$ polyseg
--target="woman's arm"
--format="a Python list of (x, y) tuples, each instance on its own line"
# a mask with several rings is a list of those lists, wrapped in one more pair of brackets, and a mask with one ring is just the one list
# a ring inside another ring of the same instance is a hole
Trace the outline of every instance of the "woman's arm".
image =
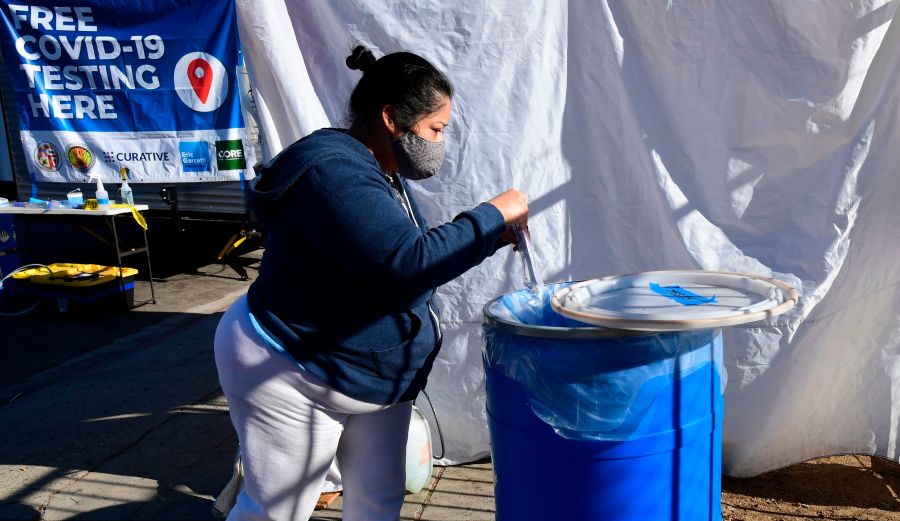
[(497, 207), (489, 203), (483, 203), (456, 216), (452, 221), (430, 229), (424, 234), (418, 229), (392, 194), (390, 187), (373, 173), (371, 166), (358, 164), (350, 158), (335, 155), (309, 170), (295, 189), (300, 192), (290, 199), (298, 205), (291, 214), (298, 215), (303, 233), (322, 255), (333, 259), (348, 269), (369, 275), (373, 282), (392, 288), (400, 287), (409, 292), (420, 292), (437, 287), (457, 277), (492, 254), (506, 227), (504, 216)]

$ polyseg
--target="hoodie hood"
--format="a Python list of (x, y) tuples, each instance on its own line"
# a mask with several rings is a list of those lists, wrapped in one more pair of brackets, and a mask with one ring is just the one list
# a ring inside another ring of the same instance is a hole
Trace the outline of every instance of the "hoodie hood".
[(365, 145), (347, 133), (345, 129), (333, 129), (329, 128), (316, 131), (290, 145), (271, 159), (255, 168), (256, 177), (249, 185), (246, 197), (248, 210), (255, 216), (258, 223), (265, 226), (277, 212), (282, 198), (288, 191), (320, 158), (333, 154), (358, 156), (371, 163), (374, 168), (379, 169), (377, 162)]

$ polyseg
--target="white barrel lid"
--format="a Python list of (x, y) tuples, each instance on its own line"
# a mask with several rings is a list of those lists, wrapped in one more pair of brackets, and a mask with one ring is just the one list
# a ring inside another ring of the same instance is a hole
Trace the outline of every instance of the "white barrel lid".
[(683, 331), (715, 328), (752, 322), (776, 316), (790, 310), (798, 302), (798, 293), (793, 287), (779, 280), (743, 273), (686, 270), (682, 271), (656, 271), (594, 279), (574, 284), (556, 291), (551, 298), (551, 305), (554, 311), (574, 320), (609, 328), (645, 331)]

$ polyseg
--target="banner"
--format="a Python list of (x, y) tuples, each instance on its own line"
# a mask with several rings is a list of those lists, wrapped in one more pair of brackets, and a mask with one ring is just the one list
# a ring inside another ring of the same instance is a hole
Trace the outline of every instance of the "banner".
[(121, 168), (128, 168), (129, 181), (161, 183), (228, 181), (251, 178), (255, 154), (247, 139), (237, 78), (240, 51), (233, 0), (185, 1), (144, 1), (88, 0), (67, 5), (65, 0), (54, 2), (22, 2), (3, 0), (2, 56), (13, 83), (22, 142), (32, 178), (40, 182), (87, 182), (89, 174), (98, 174), (105, 182), (118, 182)]

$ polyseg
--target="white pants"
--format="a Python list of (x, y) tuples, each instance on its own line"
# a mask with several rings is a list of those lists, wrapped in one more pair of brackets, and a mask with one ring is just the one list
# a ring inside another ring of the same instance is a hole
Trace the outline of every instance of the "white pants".
[(232, 305), (220, 321), (215, 335), (215, 359), (222, 388), (228, 401), (231, 419), (238, 435), (244, 464), (244, 487), (227, 521), (300, 521), (310, 519), (331, 462), (336, 456), (341, 470), (344, 489), (343, 516), (344, 521), (397, 521), (405, 496), (405, 451), (411, 411), (411, 401), (389, 406), (366, 403), (346, 396), (299, 367), (293, 359), (268, 347), (250, 323), (246, 295)]

